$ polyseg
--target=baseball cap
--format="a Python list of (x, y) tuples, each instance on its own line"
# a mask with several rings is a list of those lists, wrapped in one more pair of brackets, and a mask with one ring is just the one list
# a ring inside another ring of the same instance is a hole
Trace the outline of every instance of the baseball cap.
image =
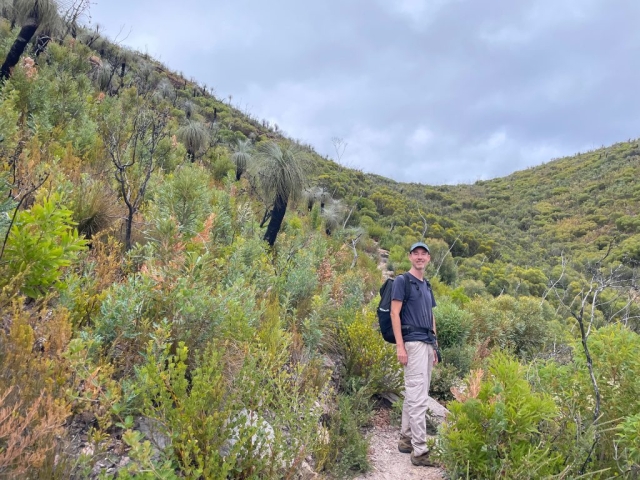
[(425, 243), (421, 242), (416, 242), (410, 247), (409, 252), (409, 253), (413, 252), (416, 248), (424, 248), (429, 254), (430, 252), (430, 251), (428, 247)]

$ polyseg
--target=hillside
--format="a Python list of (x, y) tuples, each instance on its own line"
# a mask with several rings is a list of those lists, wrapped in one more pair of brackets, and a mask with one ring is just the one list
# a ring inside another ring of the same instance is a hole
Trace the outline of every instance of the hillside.
[[(525, 478), (632, 475), (640, 468), (637, 445), (640, 306), (637, 291), (640, 244), (638, 143), (630, 142), (550, 162), (500, 179), (454, 186), (403, 184), (343, 167), (284, 135), (277, 126), (251, 117), (148, 56), (114, 45), (95, 31), (82, 29), (60, 11), (26, 0), (17, 11), (4, 4), (0, 21), (0, 56), (4, 61), (0, 100), (0, 323), (0, 478), (347, 478), (370, 469), (368, 432), (376, 422), (370, 413), (403, 392), (402, 371), (393, 348), (378, 333), (375, 312), (380, 279), (378, 247), (389, 250), (388, 268), (398, 273), (408, 269), (407, 247), (423, 237), (432, 249), (428, 271), (437, 299), (438, 341), (445, 361), (434, 370), (430, 393), (452, 411), (431, 448), (451, 478)], [(385, 416), (397, 416), (397, 404)]]

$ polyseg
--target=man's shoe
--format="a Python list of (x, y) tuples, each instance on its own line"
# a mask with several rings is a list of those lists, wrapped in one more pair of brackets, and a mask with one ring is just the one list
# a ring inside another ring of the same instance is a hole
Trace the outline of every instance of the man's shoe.
[(434, 462), (429, 459), (430, 452), (426, 451), (424, 454), (417, 456), (416, 457), (412, 451), (411, 456), (411, 461), (413, 465), (418, 466), (422, 466), (433, 467), (437, 465)]
[(398, 444), (398, 450), (402, 453), (411, 453), (413, 450), (411, 442), (411, 438), (403, 435), (401, 435)]

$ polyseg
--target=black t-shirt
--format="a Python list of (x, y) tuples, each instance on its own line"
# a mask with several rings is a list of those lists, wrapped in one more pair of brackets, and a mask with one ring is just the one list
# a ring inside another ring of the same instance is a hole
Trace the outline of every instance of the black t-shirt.
[[(435, 343), (435, 337), (433, 334), (433, 308), (436, 307), (436, 302), (431, 289), (426, 280), (419, 280), (408, 272), (406, 275), (411, 285), (409, 297), (401, 311), (401, 323), (404, 325), (411, 325), (430, 329), (429, 334), (421, 332), (410, 332), (404, 333), (403, 338), (405, 342), (420, 341), (427, 343)], [(398, 275), (393, 282), (392, 300), (404, 301), (405, 293), (405, 275)]]

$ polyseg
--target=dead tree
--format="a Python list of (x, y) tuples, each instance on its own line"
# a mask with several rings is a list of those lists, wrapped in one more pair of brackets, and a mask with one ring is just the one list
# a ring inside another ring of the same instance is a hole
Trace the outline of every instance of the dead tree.
[(107, 153), (114, 167), (114, 175), (117, 182), (120, 195), (127, 208), (127, 214), (125, 220), (125, 250), (130, 250), (132, 246), (131, 240), (133, 220), (135, 215), (139, 210), (144, 200), (147, 186), (152, 174), (158, 166), (157, 152), (160, 141), (167, 136), (168, 111), (157, 111), (140, 104), (135, 107), (129, 114), (131, 122), (118, 122), (116, 117), (125, 118), (125, 112), (113, 112), (117, 115), (103, 119), (102, 136)]

